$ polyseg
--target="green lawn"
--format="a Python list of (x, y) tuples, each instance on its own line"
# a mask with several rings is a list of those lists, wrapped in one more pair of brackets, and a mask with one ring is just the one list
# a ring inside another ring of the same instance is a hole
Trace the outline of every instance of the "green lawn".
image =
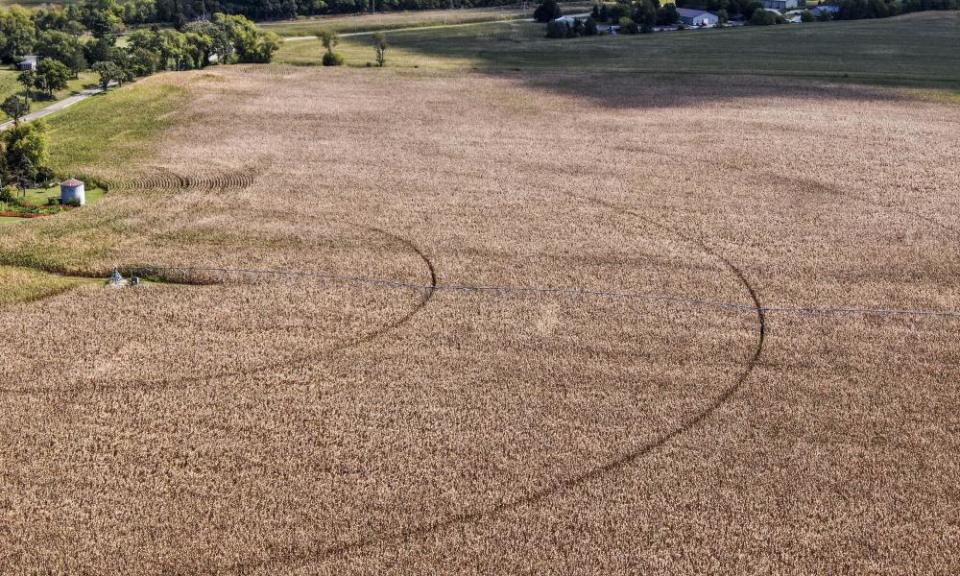
[[(58, 184), (47, 188), (27, 189), (24, 196), (17, 195), (17, 200), (35, 206), (46, 206), (49, 198), (60, 198), (60, 189)], [(101, 199), (105, 193), (103, 189), (92, 186), (87, 186), (85, 192), (85, 199), (87, 204), (91, 204), (95, 203)], [(14, 209), (16, 207), (0, 201), (0, 210)]]
[[(78, 79), (71, 80), (66, 89), (56, 92), (53, 98), (32, 99), (31, 104), (31, 113), (44, 108), (55, 102), (77, 93), (86, 88), (95, 87), (97, 83), (97, 74), (90, 72), (85, 72), (80, 74)], [(22, 92), (22, 86), (17, 79), (19, 72), (9, 69), (2, 69), (0, 73), (0, 103), (10, 95)], [(3, 122), (8, 119), (4, 114), (0, 113)]]
[[(40, 212), (55, 215), (60, 209), (59, 205), (48, 206), (48, 199), (52, 198), (59, 199), (60, 195), (59, 185), (47, 188), (27, 190), (24, 196), (17, 196), (15, 202), (0, 202), (0, 211), (30, 211), (22, 205), (37, 206)], [(102, 199), (106, 192), (102, 188), (88, 187), (85, 192), (86, 205), (92, 205)], [(32, 220), (34, 219), (14, 216), (1, 216), (0, 221), (0, 227), (18, 222)]]
[[(554, 40), (544, 38), (544, 25), (524, 22), (482, 24), (477, 26), (388, 33), (388, 66), (432, 68), (475, 68), (485, 70), (555, 69), (587, 72), (695, 74), (752, 74), (825, 79), (912, 87), (960, 90), (960, 12), (925, 12), (887, 19), (691, 31)], [(323, 48), (315, 41), (288, 42), (278, 54), (278, 61), (303, 65), (318, 64)], [(374, 58), (368, 37), (344, 38), (340, 48), (349, 65), (363, 66)]]
[(51, 167), (59, 174), (97, 177), (103, 170), (116, 171), (142, 155), (147, 148), (153, 145), (153, 136), (172, 125), (177, 118), (176, 111), (185, 98), (187, 90), (184, 86), (147, 80), (117, 89), (111, 89), (108, 93), (92, 97), (49, 117)]

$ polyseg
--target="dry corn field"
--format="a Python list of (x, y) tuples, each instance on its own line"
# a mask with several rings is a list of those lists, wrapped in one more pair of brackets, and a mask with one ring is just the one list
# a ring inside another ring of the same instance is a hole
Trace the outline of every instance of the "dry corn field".
[[(65, 271), (106, 275), (112, 267), (149, 267), (174, 282), (114, 291), (90, 282), (49, 298), (0, 306), (5, 347), (0, 374), (0, 574), (957, 574), (960, 570), (960, 316), (960, 187), (960, 106), (902, 91), (754, 78), (714, 78), (314, 69), (273, 66), (222, 68), (213, 73), (156, 76), (143, 82), (183, 82), (191, 96), (183, 118), (131, 172), (100, 168), (115, 188), (97, 205), (5, 231), (0, 250), (10, 253), (36, 244)], [(874, 309), (946, 312), (893, 314)]]

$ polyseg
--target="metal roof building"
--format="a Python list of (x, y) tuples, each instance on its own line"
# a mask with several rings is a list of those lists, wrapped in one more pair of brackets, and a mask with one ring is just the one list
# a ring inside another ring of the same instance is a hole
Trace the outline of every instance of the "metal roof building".
[(719, 20), (717, 15), (707, 11), (683, 8), (678, 8), (677, 12), (682, 23), (689, 26), (713, 26), (717, 24)]

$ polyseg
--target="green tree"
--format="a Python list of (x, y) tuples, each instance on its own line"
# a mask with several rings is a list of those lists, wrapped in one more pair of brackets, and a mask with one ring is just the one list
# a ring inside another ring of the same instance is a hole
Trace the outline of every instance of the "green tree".
[(87, 62), (92, 62), (109, 61), (114, 59), (117, 50), (115, 46), (115, 38), (111, 37), (104, 37), (85, 43), (84, 55)]
[(29, 11), (18, 6), (14, 6), (7, 10), (0, 10), (0, 58), (3, 62), (14, 63), (24, 56), (33, 52), (37, 37), (37, 31)]
[(165, 69), (180, 70), (184, 68), (184, 64), (188, 57), (188, 48), (184, 35), (176, 30), (164, 29), (157, 34), (157, 44), (159, 52), (161, 67)]
[(564, 21), (556, 20), (550, 20), (546, 26), (546, 37), (555, 39), (568, 37), (569, 31), (569, 27)]
[(231, 16), (218, 13), (214, 15), (213, 21), (215, 25), (222, 27), (230, 39), (234, 47), (238, 62), (245, 63), (267, 63), (271, 61), (274, 54), (279, 48), (281, 40), (277, 35), (271, 32), (263, 32), (259, 30), (254, 22), (242, 16)]
[(160, 62), (159, 57), (155, 52), (142, 48), (133, 48), (128, 51), (128, 60), (130, 70), (133, 76), (148, 76), (156, 72), (160, 67)]
[(663, 26), (670, 26), (676, 24), (679, 20), (679, 16), (675, 4), (666, 4), (657, 11), (657, 24)]
[(603, 8), (606, 9), (607, 19), (611, 22), (615, 24), (619, 23), (621, 19), (625, 17), (629, 18), (631, 11), (630, 5), (619, 1), (618, 3), (611, 5), (604, 4)]
[(38, 86), (52, 97), (55, 92), (66, 88), (70, 79), (73, 75), (71, 71), (66, 65), (59, 61), (52, 59), (45, 59), (38, 64), (36, 76)]
[(381, 33), (373, 34), (373, 44), (375, 49), (377, 66), (382, 67), (385, 65), (385, 52), (388, 46), (385, 35)]
[(101, 89), (105, 91), (109, 88), (110, 84), (116, 82), (121, 84), (125, 78), (124, 72), (118, 64), (112, 61), (103, 61), (95, 63), (91, 69), (99, 75), (99, 84)]
[(339, 36), (335, 31), (323, 30), (316, 35), (321, 41), (323, 46), (328, 52), (332, 52), (339, 43)]
[(122, 9), (115, 0), (84, 0), (80, 8), (80, 17), (83, 23), (95, 38), (114, 38), (123, 31)]
[(120, 7), (122, 13), (121, 17), (124, 23), (129, 24), (143, 24), (157, 21), (157, 8), (155, 0), (123, 0)]
[(13, 120), (15, 125), (19, 125), (21, 119), (29, 113), (30, 107), (30, 102), (26, 97), (14, 94), (5, 99), (0, 105), (0, 109), (5, 113)]
[(87, 68), (87, 62), (85, 57), (83, 44), (78, 37), (63, 31), (52, 29), (41, 33), (37, 41), (36, 52), (42, 58), (55, 59), (67, 65), (75, 77), (83, 70)]
[(534, 11), (533, 17), (537, 22), (546, 23), (556, 19), (562, 16), (561, 8), (556, 0), (543, 0)]
[(323, 30), (317, 36), (321, 41), (326, 51), (323, 57), (322, 62), (324, 66), (338, 66), (343, 64), (343, 59), (341, 55), (335, 52), (335, 48), (339, 42), (339, 37), (335, 31)]
[(37, 73), (33, 70), (23, 70), (18, 75), (18, 80), (24, 87), (24, 92), (29, 102), (32, 91), (38, 88), (38, 80)]
[(749, 0), (741, 6), (741, 14), (745, 19), (750, 20), (756, 11), (762, 11), (763, 7), (762, 3), (756, 0)]
[(47, 141), (47, 126), (41, 119), (30, 123), (21, 123), (4, 132), (2, 137), (4, 145), (4, 160), (9, 176), (13, 176), (21, 187), (26, 187), (25, 182), (33, 182), (38, 170), (45, 166), (48, 162)]
[(584, 23), (583, 34), (585, 36), (594, 36), (598, 35), (599, 31), (598, 26), (596, 20), (592, 17), (588, 17)]
[(189, 34), (193, 33), (204, 36), (208, 45), (207, 52), (203, 65), (215, 62), (221, 64), (228, 64), (234, 61), (236, 50), (230, 28), (224, 25), (208, 21), (190, 23), (184, 30)]
[(777, 15), (765, 9), (756, 9), (753, 13), (748, 23), (752, 25), (764, 26), (777, 24)]
[(185, 39), (185, 50), (189, 67), (195, 69), (204, 68), (209, 62), (210, 56), (213, 45), (213, 39), (209, 36), (205, 34), (196, 32), (189, 32), (184, 35)]
[(657, 15), (656, 8), (650, 0), (637, 0), (632, 18), (635, 23), (639, 26), (640, 31), (645, 33), (652, 32), (657, 19)]
[(55, 8), (48, 9), (43, 7), (39, 7), (32, 12), (31, 19), (34, 23), (36, 28), (39, 32), (50, 30), (56, 30), (60, 31), (64, 30), (69, 21), (68, 14), (66, 10)]

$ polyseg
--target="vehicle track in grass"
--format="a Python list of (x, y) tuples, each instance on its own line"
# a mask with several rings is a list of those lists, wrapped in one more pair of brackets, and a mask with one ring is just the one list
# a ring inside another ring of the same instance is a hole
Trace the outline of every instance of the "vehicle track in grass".
[[(261, 374), (284, 366), (301, 365), (315, 358), (317, 354), (331, 354), (359, 346), (382, 337), (406, 324), (432, 300), (438, 283), (438, 277), (435, 265), (416, 243), (405, 237), (374, 226), (355, 226), (356, 228), (377, 233), (404, 247), (415, 255), (423, 264), (429, 283), (416, 304), (394, 320), (379, 327), (354, 337), (345, 339), (330, 347), (274, 361), (265, 362), (258, 365), (184, 377), (169, 377), (165, 376), (148, 380), (138, 380), (120, 385), (76, 385), (53, 388), (0, 388), (0, 393), (26, 395), (47, 393), (121, 391), (152, 389), (173, 390), (185, 389), (199, 383), (242, 376)], [(136, 266), (125, 269), (147, 271), (160, 267)], [(217, 284), (207, 278), (192, 283), (204, 285)], [(190, 284), (190, 278), (177, 278), (177, 283)]]
[(620, 471), (642, 459), (671, 441), (696, 427), (711, 416), (743, 386), (759, 363), (764, 347), (766, 335), (766, 315), (759, 293), (737, 265), (703, 241), (681, 233), (633, 210), (599, 198), (564, 194), (577, 201), (598, 205), (619, 214), (640, 220), (696, 247), (709, 257), (717, 259), (737, 280), (749, 297), (756, 315), (756, 342), (750, 357), (737, 377), (708, 404), (695, 413), (686, 417), (675, 427), (651, 441), (636, 446), (601, 465), (558, 480), (548, 487), (521, 495), (493, 506), (453, 514), (445, 519), (386, 534), (374, 534), (352, 542), (324, 547), (320, 542), (314, 547), (302, 547), (264, 558), (239, 561), (224, 567), (217, 567), (214, 571), (242, 574), (261, 569), (268, 570), (281, 566), (303, 565), (320, 562), (375, 546), (400, 543), (466, 524), (475, 524), (495, 518), (524, 506), (535, 505), (565, 490), (574, 489), (600, 477)]
[(227, 171), (206, 175), (183, 175), (165, 167), (154, 167), (152, 173), (141, 177), (118, 181), (110, 186), (111, 190), (126, 192), (210, 191), (217, 192), (246, 189), (254, 185), (258, 177), (263, 173), (259, 167), (246, 167), (239, 170)]

